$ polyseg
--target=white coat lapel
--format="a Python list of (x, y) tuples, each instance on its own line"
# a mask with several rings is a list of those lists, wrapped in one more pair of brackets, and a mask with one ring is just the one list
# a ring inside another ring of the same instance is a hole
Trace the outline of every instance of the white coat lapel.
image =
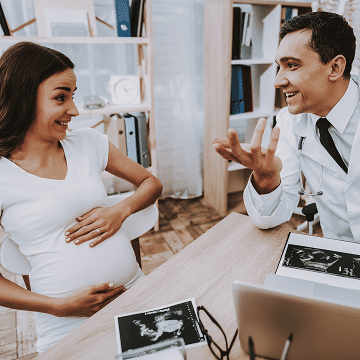
[(360, 119), (359, 119), (356, 130), (352, 148), (351, 151), (349, 164), (348, 171), (348, 175), (346, 185), (346, 191), (350, 185), (360, 176), (360, 163), (359, 159), (360, 149)]
[[(302, 114), (301, 118), (298, 122), (294, 127), (294, 133), (299, 137), (304, 137), (302, 149), (302, 155), (306, 156), (315, 161), (321, 165), (329, 169), (341, 177), (346, 178), (346, 174), (343, 171), (335, 161), (321, 144), (318, 138), (315, 133), (315, 130), (312, 123), (310, 114)], [(340, 173), (339, 169), (342, 171)], [(360, 147), (360, 141), (359, 144)]]

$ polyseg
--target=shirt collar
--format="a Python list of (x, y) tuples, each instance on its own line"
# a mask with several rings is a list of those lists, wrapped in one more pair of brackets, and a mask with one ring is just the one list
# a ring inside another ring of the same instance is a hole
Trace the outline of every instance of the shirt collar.
[[(359, 100), (359, 90), (358, 86), (353, 79), (350, 79), (348, 87), (345, 93), (338, 103), (334, 107), (325, 118), (331, 123), (331, 125), (335, 127), (338, 132), (342, 134), (346, 127), (356, 107)], [(311, 113), (311, 118), (313, 123), (314, 129), (317, 121), (320, 117)]]

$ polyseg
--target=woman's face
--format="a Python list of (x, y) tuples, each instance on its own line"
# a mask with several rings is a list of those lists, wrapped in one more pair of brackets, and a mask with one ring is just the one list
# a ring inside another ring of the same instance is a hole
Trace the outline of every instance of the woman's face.
[(66, 130), (72, 117), (80, 115), (73, 101), (73, 95), (76, 88), (76, 77), (73, 69), (68, 69), (60, 73), (54, 74), (39, 85), (37, 93), (36, 116), (34, 121), (29, 130), (26, 136), (31, 136), (45, 141), (52, 142), (62, 140), (66, 137)]

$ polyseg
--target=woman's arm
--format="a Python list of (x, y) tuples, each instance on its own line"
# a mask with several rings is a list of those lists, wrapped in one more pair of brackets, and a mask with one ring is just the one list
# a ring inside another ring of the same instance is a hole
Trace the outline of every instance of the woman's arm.
[(0, 306), (16, 309), (46, 313), (59, 317), (66, 316), (91, 316), (118, 296), (125, 291), (125, 287), (119, 287), (114, 289), (112, 283), (106, 283), (98, 285), (84, 287), (77, 290), (65, 298), (55, 298), (37, 294), (27, 290), (0, 275)]
[(109, 152), (108, 163), (106, 169), (110, 173), (131, 183), (137, 187), (135, 193), (112, 207), (96, 208), (78, 218), (78, 223), (65, 232), (67, 242), (73, 241), (78, 244), (91, 240), (90, 246), (94, 246), (105, 240), (117, 232), (127, 217), (153, 204), (161, 194), (162, 190), (162, 184), (158, 179), (143, 167), (129, 158), (113, 145), (109, 142)]

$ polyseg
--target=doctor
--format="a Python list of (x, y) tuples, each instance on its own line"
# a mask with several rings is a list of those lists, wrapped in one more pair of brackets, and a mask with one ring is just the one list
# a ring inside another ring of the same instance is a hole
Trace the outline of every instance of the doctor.
[(325, 237), (360, 242), (360, 129), (358, 125), (360, 116), (359, 89), (359, 77), (349, 75), (355, 52), (355, 39), (353, 31), (344, 18), (333, 13), (321, 12), (313, 12), (289, 19), (280, 31), (281, 40), (276, 56), (276, 63), (280, 67), (273, 86), (281, 89), (285, 95), (288, 106), (280, 111), (277, 117), (277, 126), (273, 129), (268, 149), (261, 148), (261, 142), (266, 123), (265, 119), (259, 120), (250, 144), (240, 144), (235, 129), (229, 129), (227, 138), (215, 137), (212, 142), (216, 151), (223, 157), (237, 162), (253, 170), (248, 184), (244, 192), (244, 201), (249, 215), (257, 226), (264, 229), (274, 227), (289, 220), (299, 201), (299, 193), (304, 193), (300, 173), (304, 174), (318, 208), (321, 226)]

